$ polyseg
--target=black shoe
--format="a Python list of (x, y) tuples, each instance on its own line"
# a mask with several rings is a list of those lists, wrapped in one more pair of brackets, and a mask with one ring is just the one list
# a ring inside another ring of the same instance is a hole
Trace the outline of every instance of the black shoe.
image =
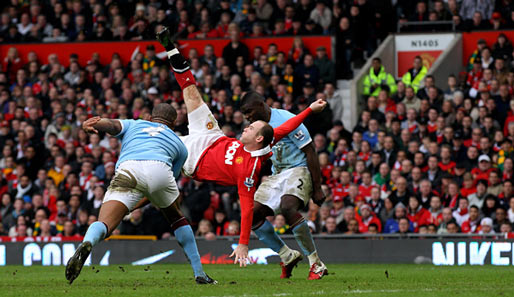
[(195, 281), (196, 281), (197, 284), (217, 284), (219, 283), (215, 280), (211, 278), (207, 275), (203, 276), (205, 277), (200, 276), (196, 277)]
[(92, 246), (90, 242), (82, 242), (79, 246), (72, 257), (69, 260), (67, 264), (65, 273), (66, 277), (70, 284), (78, 277), (85, 262), (92, 250)]
[(175, 46), (173, 42), (173, 39), (169, 30), (167, 27), (163, 27), (165, 28), (156, 34), (156, 38), (167, 51), (169, 51), (175, 48)]

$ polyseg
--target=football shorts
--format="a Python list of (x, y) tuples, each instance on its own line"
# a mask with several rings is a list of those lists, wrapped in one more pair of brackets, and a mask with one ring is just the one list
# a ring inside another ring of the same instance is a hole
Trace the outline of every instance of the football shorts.
[(113, 200), (121, 202), (131, 211), (140, 200), (146, 196), (152, 204), (160, 208), (167, 208), (179, 197), (179, 191), (173, 173), (172, 168), (167, 164), (160, 161), (141, 161), (129, 160), (123, 162), (119, 165), (107, 191), (104, 198), (103, 203)]
[(278, 174), (266, 177), (262, 182), (256, 191), (254, 200), (269, 207), (276, 212), (280, 209), (281, 198), (285, 195), (291, 195), (296, 197), (304, 202), (304, 207), (309, 201), (313, 193), (311, 176), (307, 167), (297, 167), (284, 170)]

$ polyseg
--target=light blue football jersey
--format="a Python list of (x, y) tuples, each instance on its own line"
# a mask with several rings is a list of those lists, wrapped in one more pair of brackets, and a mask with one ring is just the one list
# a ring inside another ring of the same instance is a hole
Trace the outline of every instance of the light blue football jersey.
[(132, 160), (150, 160), (161, 161), (171, 166), (176, 179), (179, 175), (182, 167), (187, 158), (188, 154), (186, 147), (180, 139), (170, 128), (163, 124), (141, 120), (120, 120), (122, 127), (122, 131), (117, 136), (121, 141), (122, 144), (120, 156), (116, 164), (116, 169), (123, 161)]
[[(309, 133), (306, 127), (302, 123), (299, 127), (282, 139), (272, 147), (273, 154), (271, 158), (273, 164), (272, 169), (273, 174), (277, 174), (286, 169), (298, 167), (307, 167), (306, 155), (300, 150), (312, 141)], [(274, 128), (278, 127), (289, 119), (296, 115), (285, 110), (271, 108), (271, 115), (269, 124)]]

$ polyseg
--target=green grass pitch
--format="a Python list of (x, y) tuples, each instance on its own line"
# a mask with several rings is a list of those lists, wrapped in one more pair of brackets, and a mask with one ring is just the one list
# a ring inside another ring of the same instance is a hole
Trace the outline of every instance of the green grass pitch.
[(40, 267), (5, 266), (0, 268), (0, 296), (7, 296), (142, 296), (323, 296), (514, 296), (514, 267), (474, 266), (452, 267), (438, 267), (430, 265), (379, 265), (365, 264), (327, 265), (330, 274), (320, 281), (307, 281), (308, 266), (304, 263), (293, 271), (293, 278), (286, 280), (279, 279), (280, 271), (278, 264), (267, 265), (253, 265), (243, 269), (233, 265), (204, 265), (207, 274), (219, 281), (219, 285), (195, 285), (190, 265), (167, 264), (146, 266), (113, 265), (109, 266), (85, 266), (81, 274), (72, 285), (67, 284), (64, 275), (64, 267)]

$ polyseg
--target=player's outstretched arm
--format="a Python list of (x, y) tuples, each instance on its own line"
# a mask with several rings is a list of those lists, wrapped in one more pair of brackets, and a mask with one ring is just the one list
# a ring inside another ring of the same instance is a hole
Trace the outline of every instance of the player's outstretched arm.
[(88, 133), (94, 133), (105, 132), (113, 136), (117, 135), (122, 131), (122, 127), (120, 121), (103, 118), (98, 117), (93, 117), (85, 121), (82, 125), (83, 130)]
[(313, 112), (317, 113), (322, 111), (326, 106), (327, 102), (321, 99), (319, 99), (314, 102), (306, 109), (296, 116), (288, 120), (278, 127), (274, 129), (274, 140), (273, 145), (279, 141), (293, 131)]
[(169, 29), (165, 27), (162, 31), (158, 32), (156, 37), (167, 52), (169, 62), (173, 70), (175, 78), (183, 91), (183, 95), (188, 113), (190, 113), (199, 107), (204, 103), (201, 95), (196, 86), (196, 81), (190, 69), (190, 65), (175, 46)]

